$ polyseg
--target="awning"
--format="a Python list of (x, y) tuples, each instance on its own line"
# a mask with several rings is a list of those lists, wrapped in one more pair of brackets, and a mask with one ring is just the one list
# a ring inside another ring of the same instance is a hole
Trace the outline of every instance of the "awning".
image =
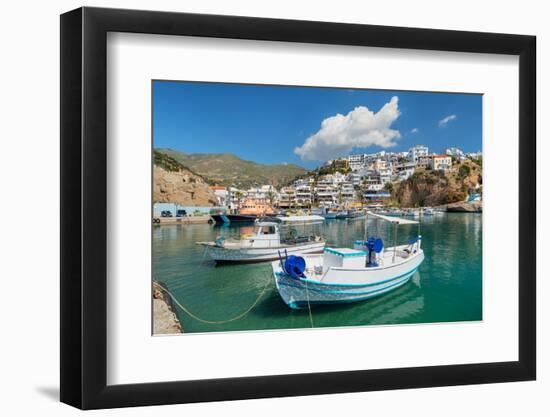
[(370, 216), (384, 220), (390, 222), (394, 224), (404, 225), (405, 224), (418, 224), (419, 222), (413, 220), (405, 219), (400, 217), (396, 217), (386, 216), (374, 213), (369, 211), (366, 215)]

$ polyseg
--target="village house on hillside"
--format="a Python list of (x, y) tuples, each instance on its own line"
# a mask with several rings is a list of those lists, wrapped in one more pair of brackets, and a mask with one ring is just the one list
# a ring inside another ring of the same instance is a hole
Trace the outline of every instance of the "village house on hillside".
[(430, 170), (449, 173), (453, 167), (453, 160), (461, 161), (480, 158), (480, 153), (467, 154), (455, 147), (446, 149), (444, 154), (430, 153), (428, 146), (416, 145), (407, 151), (401, 152), (392, 152), (382, 151), (371, 154), (356, 154), (326, 162), (323, 166), (324, 172), (332, 172), (321, 175), (311, 175), (299, 178), (289, 184), (278, 189), (270, 185), (241, 189), (216, 185), (209, 187), (216, 196), (219, 205), (232, 209), (242, 207), (244, 201), (271, 205), (280, 209), (307, 208), (314, 206), (334, 207), (359, 202), (382, 202), (391, 197), (392, 184), (399, 183), (411, 178), (417, 170)]

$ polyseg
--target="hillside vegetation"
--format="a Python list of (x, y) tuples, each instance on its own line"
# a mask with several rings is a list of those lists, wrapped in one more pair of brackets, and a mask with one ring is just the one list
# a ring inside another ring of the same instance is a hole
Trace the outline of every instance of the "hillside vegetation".
[(280, 187), (288, 184), (298, 177), (306, 174), (308, 170), (293, 164), (283, 164), (271, 165), (261, 164), (251, 161), (244, 160), (230, 153), (212, 154), (187, 154), (182, 152), (169, 149), (159, 149), (155, 151), (163, 154), (179, 163), (205, 178), (208, 183), (241, 188), (247, 188), (266, 184), (270, 184), (276, 187)]

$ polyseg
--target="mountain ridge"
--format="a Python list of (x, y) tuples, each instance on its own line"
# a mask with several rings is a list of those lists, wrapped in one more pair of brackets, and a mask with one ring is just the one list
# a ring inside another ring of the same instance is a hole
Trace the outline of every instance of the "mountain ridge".
[(288, 184), (298, 177), (306, 174), (309, 170), (294, 164), (265, 164), (243, 159), (232, 153), (196, 153), (190, 154), (169, 148), (156, 148), (155, 152), (161, 152), (205, 178), (208, 183), (241, 188), (245, 188), (269, 184), (278, 187)]

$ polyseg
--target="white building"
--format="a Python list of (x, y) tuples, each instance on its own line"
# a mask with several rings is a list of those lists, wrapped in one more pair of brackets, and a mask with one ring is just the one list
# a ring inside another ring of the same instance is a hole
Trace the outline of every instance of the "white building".
[(465, 157), (465, 153), (460, 149), (456, 147), (446, 148), (445, 154), (459, 159), (464, 159)]
[(327, 206), (331, 206), (337, 203), (337, 198), (336, 200), (338, 190), (333, 181), (332, 176), (326, 176), (318, 181), (315, 193), (316, 198), (320, 205)]
[(414, 173), (415, 171), (416, 163), (412, 162), (407, 162), (409, 163), (404, 163), (396, 165), (395, 167), (395, 171), (394, 178), (398, 181), (404, 181), (411, 177)]
[(355, 199), (356, 193), (355, 195), (355, 190), (353, 184), (347, 181), (340, 184), (340, 194), (341, 198), (345, 201), (351, 201)]
[(293, 187), (283, 187), (280, 191), (278, 200), (277, 205), (282, 208), (287, 208), (296, 207), (297, 203), (296, 198), (296, 189)]
[(213, 191), (216, 197), (219, 206), (228, 207), (230, 207), (231, 203), (229, 190), (226, 187), (222, 186), (217, 185), (213, 186), (209, 186), (209, 189)]
[(434, 155), (432, 158), (432, 163), (431, 167), (433, 170), (446, 171), (450, 170), (452, 167), (452, 160), (450, 156), (446, 155)]
[(432, 157), (430, 156), (425, 156), (418, 158), (417, 165), (418, 168), (422, 168), (426, 169), (431, 168), (432, 162)]
[(296, 187), (295, 190), (295, 194), (296, 204), (300, 206), (311, 206), (313, 202), (313, 194), (312, 189), (309, 184), (305, 185), (303, 184)]
[(357, 172), (353, 172), (349, 174), (348, 173), (347, 180), (353, 184), (353, 186), (359, 186), (361, 183), (361, 175)]
[(251, 188), (246, 191), (246, 197), (253, 200), (258, 201), (275, 201), (278, 196), (277, 190), (271, 185), (264, 185), (260, 187)]
[(356, 171), (360, 169), (365, 165), (366, 155), (364, 154), (354, 154), (356, 155), (352, 155), (348, 156), (348, 160), (350, 168), (352, 171)]
[(417, 162), (418, 158), (429, 155), (429, 150), (427, 146), (421, 145), (415, 145), (414, 147), (410, 148), (407, 157), (410, 161), (415, 162)]

